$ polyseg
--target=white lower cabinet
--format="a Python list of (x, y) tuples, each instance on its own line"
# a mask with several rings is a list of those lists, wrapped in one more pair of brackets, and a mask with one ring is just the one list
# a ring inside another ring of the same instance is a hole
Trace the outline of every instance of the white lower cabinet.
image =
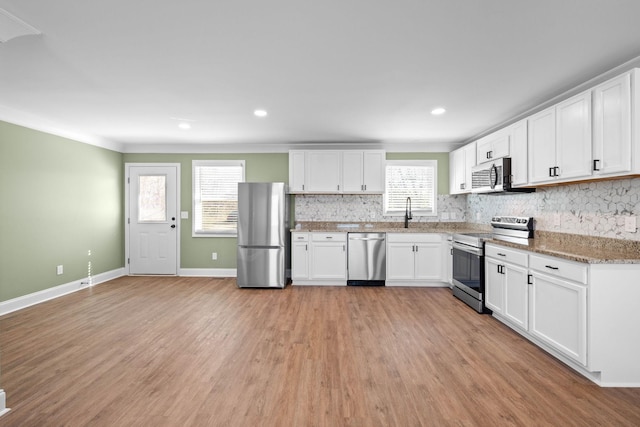
[(346, 286), (347, 272), (346, 233), (305, 233), (293, 232), (292, 237), (292, 279), (293, 285), (321, 285)]
[(640, 264), (582, 263), (522, 250), (507, 248), (498, 244), (486, 243), (485, 250), (486, 305), (492, 310), (495, 317), (596, 383), (603, 386), (627, 386), (640, 387), (640, 342), (636, 326), (640, 323), (640, 312), (637, 308), (637, 303), (640, 299), (640, 287), (637, 279), (640, 275)]
[(529, 311), (528, 306), (529, 297), (528, 272), (528, 257), (526, 252), (519, 251), (498, 246), (487, 244), (485, 248), (485, 305), (495, 313), (504, 317), (520, 328), (526, 330), (528, 326)]
[(446, 286), (447, 275), (444, 270), (445, 262), (445, 255), (449, 244), (442, 234), (434, 233), (387, 233), (387, 251), (386, 255), (387, 261), (386, 270), (386, 286)]
[(291, 273), (292, 281), (295, 282), (298, 280), (309, 280), (309, 233), (305, 232), (294, 232), (292, 235), (292, 241), (291, 246), (292, 258)]
[(558, 278), (532, 270), (532, 277), (531, 300), (530, 307), (531, 317), (530, 332), (536, 337), (560, 352), (583, 365), (587, 366), (587, 285)]

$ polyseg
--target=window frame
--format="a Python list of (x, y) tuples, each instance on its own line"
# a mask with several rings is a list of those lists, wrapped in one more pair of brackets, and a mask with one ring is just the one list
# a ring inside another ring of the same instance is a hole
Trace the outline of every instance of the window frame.
[(394, 167), (403, 166), (408, 167), (428, 167), (433, 169), (433, 178), (432, 193), (433, 211), (428, 211), (412, 205), (412, 216), (419, 217), (437, 217), (438, 213), (437, 207), (438, 191), (438, 164), (437, 160), (387, 160), (385, 166), (385, 190), (383, 198), (383, 215), (390, 217), (405, 216), (405, 210), (404, 208), (396, 210), (388, 210), (388, 200), (389, 194), (387, 176), (387, 167)]
[(192, 237), (237, 237), (237, 222), (235, 229), (226, 231), (221, 229), (210, 231), (198, 231), (196, 228), (196, 212), (198, 208), (198, 202), (201, 196), (196, 193), (196, 169), (199, 167), (242, 167), (242, 177), (240, 182), (246, 182), (246, 173), (245, 160), (192, 160)]

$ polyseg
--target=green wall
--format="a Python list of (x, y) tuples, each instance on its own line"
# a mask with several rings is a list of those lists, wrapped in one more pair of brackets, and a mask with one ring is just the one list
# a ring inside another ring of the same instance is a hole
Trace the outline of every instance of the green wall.
[[(90, 261), (93, 275), (124, 267), (123, 175), (122, 154), (116, 152), (0, 121), (0, 302), (84, 278), (88, 275), (88, 264)], [(56, 275), (56, 265), (64, 265), (63, 275)]]
[[(245, 160), (245, 181), (250, 182), (283, 182), (288, 183), (288, 153), (259, 153), (250, 154), (124, 154), (124, 163), (181, 163), (181, 190), (180, 211), (189, 211), (189, 219), (181, 220), (180, 247), (181, 255), (180, 268), (236, 268), (236, 255), (237, 239), (233, 237), (192, 237), (192, 160)], [(219, 258), (215, 261), (211, 259), (211, 252), (217, 252)]]

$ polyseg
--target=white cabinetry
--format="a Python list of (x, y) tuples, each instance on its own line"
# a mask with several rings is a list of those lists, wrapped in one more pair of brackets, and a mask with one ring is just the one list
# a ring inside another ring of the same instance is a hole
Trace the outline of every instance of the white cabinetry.
[(308, 151), (306, 161), (306, 175), (307, 191), (315, 193), (338, 193), (341, 189), (342, 175), (341, 177), (342, 167), (341, 151)]
[(305, 186), (306, 180), (306, 151), (293, 150), (289, 152), (289, 192), (303, 192), (306, 190)]
[(380, 194), (384, 192), (384, 165), (386, 155), (384, 151), (378, 150), (355, 151), (351, 150), (305, 150), (290, 150), (289, 155), (289, 187), (291, 193), (338, 194), (354, 194), (363, 193)]
[(292, 263), (291, 270), (292, 281), (295, 282), (298, 280), (309, 280), (309, 233), (305, 232), (292, 232)]
[(343, 187), (343, 192), (348, 193), (384, 193), (384, 165), (386, 155), (384, 151), (343, 151), (342, 167)]
[(529, 118), (528, 129), (529, 133), (528, 144), (530, 183), (543, 183), (575, 180), (591, 176), (592, 145), (591, 128), (591, 92), (587, 91), (566, 100), (534, 115)]
[(443, 235), (435, 233), (387, 233), (387, 269), (386, 286), (447, 286), (446, 281), (447, 276), (444, 270), (446, 250), (449, 244)]
[(567, 356), (583, 365), (587, 366), (587, 265), (536, 255), (530, 255), (532, 277), (530, 331), (534, 336)]
[(631, 74), (627, 73), (606, 82), (594, 88), (593, 93), (593, 168), (595, 176), (605, 176), (613, 174), (622, 174), (631, 172), (632, 164), (632, 137)]
[(309, 233), (299, 232), (293, 232), (292, 237), (292, 280), (294, 285), (323, 285), (346, 286), (347, 272), (346, 233), (323, 233), (313, 232)]
[(473, 167), (476, 166), (476, 142), (472, 142), (450, 153), (450, 194), (463, 194), (471, 192), (471, 172)]
[(479, 164), (500, 158), (509, 156), (510, 152), (510, 128), (507, 127), (484, 137), (477, 141), (477, 164)]
[(485, 244), (486, 264), (485, 273), (486, 290), (485, 303), (495, 314), (503, 316), (515, 325), (527, 331), (529, 314), (528, 307), (528, 294), (529, 290), (528, 279), (528, 256), (526, 252), (519, 251), (489, 244)]
[(528, 163), (527, 159), (528, 135), (528, 123), (526, 119), (524, 119), (510, 126), (510, 144), (511, 142), (510, 150), (512, 177), (512, 186), (516, 187), (526, 185), (528, 182)]

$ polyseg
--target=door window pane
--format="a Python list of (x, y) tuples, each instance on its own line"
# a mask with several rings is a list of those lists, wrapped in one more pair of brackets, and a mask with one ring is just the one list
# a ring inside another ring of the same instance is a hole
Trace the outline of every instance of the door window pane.
[(166, 175), (147, 175), (145, 176), (139, 176), (138, 217), (138, 222), (162, 222), (167, 220), (166, 207)]

